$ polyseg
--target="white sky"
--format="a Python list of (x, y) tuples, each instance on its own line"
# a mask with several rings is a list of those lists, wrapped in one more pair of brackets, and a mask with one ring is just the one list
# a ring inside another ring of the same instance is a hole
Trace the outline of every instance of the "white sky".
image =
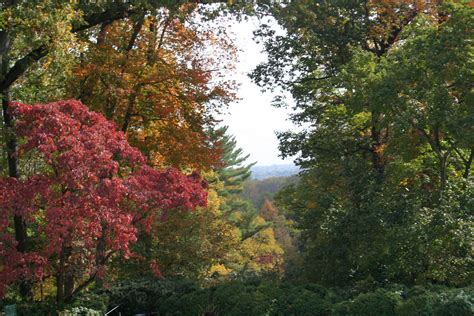
[(254, 30), (258, 27), (258, 21), (250, 19), (251, 20), (232, 23), (231, 30), (235, 35), (235, 43), (239, 49), (238, 62), (234, 79), (241, 84), (238, 94), (240, 100), (230, 105), (228, 113), (220, 117), (223, 125), (229, 126), (229, 133), (235, 136), (239, 147), (243, 148), (244, 152), (250, 155), (248, 162), (257, 162), (257, 165), (270, 165), (291, 163), (292, 159), (283, 160), (279, 157), (278, 142), (275, 132), (291, 129), (293, 125), (287, 120), (290, 110), (270, 106), (274, 95), (270, 92), (262, 93), (259, 87), (253, 83), (247, 74), (266, 58), (262, 44), (258, 44), (252, 39)]

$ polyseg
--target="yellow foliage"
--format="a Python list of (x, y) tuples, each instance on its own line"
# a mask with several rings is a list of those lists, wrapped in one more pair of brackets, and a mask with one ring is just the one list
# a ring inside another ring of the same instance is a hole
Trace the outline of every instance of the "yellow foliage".
[(228, 268), (223, 264), (219, 264), (212, 265), (208, 272), (209, 276), (213, 276), (217, 274), (217, 276), (224, 277), (228, 276), (232, 271), (232, 270)]
[(283, 250), (276, 240), (273, 228), (269, 227), (261, 230), (253, 236), (243, 241), (239, 250), (239, 255), (244, 272), (251, 271), (256, 273), (269, 272), (282, 272), (283, 256), (284, 252)]

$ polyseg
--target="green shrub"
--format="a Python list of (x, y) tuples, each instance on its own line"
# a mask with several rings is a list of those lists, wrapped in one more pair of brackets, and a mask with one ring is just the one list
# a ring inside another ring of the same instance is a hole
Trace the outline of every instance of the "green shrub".
[(439, 316), (469, 316), (474, 314), (474, 297), (472, 291), (460, 289), (453, 289), (440, 294), (434, 310), (434, 315)]
[(106, 312), (108, 305), (109, 301), (109, 297), (105, 292), (99, 293), (91, 291), (82, 292), (75, 300), (73, 304), (71, 304), (71, 308), (77, 307), (84, 308), (92, 310), (101, 312), (102, 314)]
[(380, 316), (391, 316), (396, 315), (396, 311), (397, 307), (401, 302), (401, 295), (397, 292), (391, 292), (381, 289), (379, 289), (374, 292), (369, 293), (361, 294), (350, 304), (350, 315), (359, 316), (375, 315)]
[(351, 315), (351, 308), (352, 302), (350, 301), (343, 301), (333, 305), (331, 315), (336, 316), (347, 316)]
[[(110, 289), (98, 291), (87, 291), (78, 296), (73, 304), (66, 306), (57, 306), (53, 300), (41, 302), (17, 302), (19, 315), (58, 315), (57, 310), (62, 311), (59, 315), (96, 315), (103, 314), (105, 310), (120, 304), (120, 312), (124, 315), (132, 315), (138, 313), (155, 313), (161, 315), (266, 315), (270, 316), (289, 315), (312, 315), (357, 316), (386, 315), (413, 316), (417, 315), (436, 316), (461, 316), (474, 314), (474, 287), (459, 289), (436, 285), (416, 286), (409, 288), (395, 284), (371, 292), (359, 294), (352, 289), (330, 289), (314, 284), (297, 285), (286, 282), (253, 279), (244, 281), (238, 280), (222, 283), (210, 288), (201, 288), (195, 283), (188, 280), (178, 279), (159, 280), (155, 279), (127, 280), (112, 285)], [(4, 305), (16, 302), (9, 298), (0, 303)]]
[(433, 309), (434, 303), (436, 300), (436, 295), (429, 293), (425, 293), (420, 295), (413, 297), (402, 303), (397, 309), (397, 315), (403, 316), (432, 315), (434, 314)]
[(209, 305), (209, 291), (205, 289), (203, 290), (197, 290), (189, 293), (181, 294), (174, 294), (168, 297), (157, 303), (154, 307), (153, 311), (159, 312), (160, 315), (201, 315), (206, 312), (213, 311), (213, 307)]
[(161, 314), (178, 315), (201, 315), (206, 312), (214, 312), (221, 315), (262, 315), (269, 314), (272, 310), (274, 300), (273, 298), (278, 295), (279, 291), (277, 285), (264, 282), (260, 284), (253, 282), (246, 283), (239, 281), (232, 281), (214, 287), (209, 289), (203, 289), (183, 295), (172, 295), (157, 309)]
[(182, 279), (168, 279), (164, 280), (158, 279), (140, 279), (136, 280), (130, 280), (119, 282), (113, 285), (105, 292), (109, 298), (109, 309), (114, 307), (120, 304), (120, 312), (124, 315), (132, 315), (138, 313), (152, 312), (159, 310), (160, 306), (165, 303), (168, 298), (174, 295), (178, 297), (190, 293), (195, 292), (200, 289), (194, 282)]
[(294, 287), (290, 289), (279, 298), (278, 303), (277, 314), (292, 315), (329, 315), (331, 311), (331, 303), (325, 299), (327, 295), (326, 291), (320, 291), (321, 288), (317, 288), (316, 292), (311, 291), (306, 288), (308, 286), (302, 286), (298, 287)]
[(57, 315), (57, 311), (63, 308), (59, 308), (55, 302), (51, 300), (46, 301), (38, 302), (21, 302), (17, 303), (17, 311), (19, 316), (36, 316), (53, 315)]
[(178, 294), (171, 295), (159, 306), (155, 310), (164, 315), (201, 315), (206, 312), (232, 316), (233, 315), (329, 315), (331, 310), (331, 302), (326, 299), (331, 296), (329, 291), (321, 286), (313, 285), (298, 286), (288, 285), (281, 286), (276, 282), (265, 281), (261, 282), (253, 281), (244, 282), (240, 281), (232, 281), (221, 284), (209, 289), (202, 289), (182, 295)]
[(461, 316), (474, 314), (474, 298), (472, 288), (460, 289), (452, 289), (437, 286), (426, 289), (427, 288), (418, 287), (408, 290), (408, 299), (397, 308), (397, 314), (401, 316), (429, 315), (440, 316)]

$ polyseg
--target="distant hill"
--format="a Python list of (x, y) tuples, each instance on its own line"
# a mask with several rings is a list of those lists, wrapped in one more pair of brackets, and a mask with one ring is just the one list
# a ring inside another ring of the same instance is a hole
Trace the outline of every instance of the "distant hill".
[(258, 180), (266, 179), (272, 177), (286, 177), (294, 175), (299, 172), (299, 168), (292, 164), (285, 164), (283, 165), (259, 166), (253, 166), (251, 169), (252, 174), (250, 178)]
[(292, 175), (294, 176), (275, 177), (271, 177), (264, 179), (256, 180), (258, 179), (250, 179), (244, 182), (244, 189), (241, 195), (244, 199), (251, 200), (253, 204), (256, 209), (260, 209), (266, 199), (271, 200), (273, 199), (276, 193), (284, 187), (288, 185), (296, 183), (298, 180), (298, 176)]

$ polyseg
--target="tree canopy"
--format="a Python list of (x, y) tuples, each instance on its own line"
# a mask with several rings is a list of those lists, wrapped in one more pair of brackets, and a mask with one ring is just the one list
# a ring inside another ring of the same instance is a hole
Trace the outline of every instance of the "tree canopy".
[(472, 217), (470, 210), (473, 185), (471, 172), (473, 149), (471, 141), (473, 116), (472, 99), (472, 43), (469, 30), (472, 26), (472, 7), (454, 3), (423, 5), (417, 2), (401, 1), (320, 2), (302, 1), (271, 9), (274, 16), (288, 33), (278, 36), (265, 28), (259, 33), (265, 40), (269, 61), (258, 66), (252, 76), (256, 82), (271, 89), (277, 86), (292, 93), (298, 111), (291, 117), (295, 123), (305, 127), (300, 132), (288, 131), (279, 134), (281, 152), (286, 156), (295, 155), (303, 170), (301, 182), (279, 193), (280, 204), (295, 221), (302, 234), (308, 277), (333, 286), (361, 282), (394, 282), (413, 283), (430, 281), (464, 285), (469, 282), (472, 257), (468, 244), (471, 239), (468, 227)]

